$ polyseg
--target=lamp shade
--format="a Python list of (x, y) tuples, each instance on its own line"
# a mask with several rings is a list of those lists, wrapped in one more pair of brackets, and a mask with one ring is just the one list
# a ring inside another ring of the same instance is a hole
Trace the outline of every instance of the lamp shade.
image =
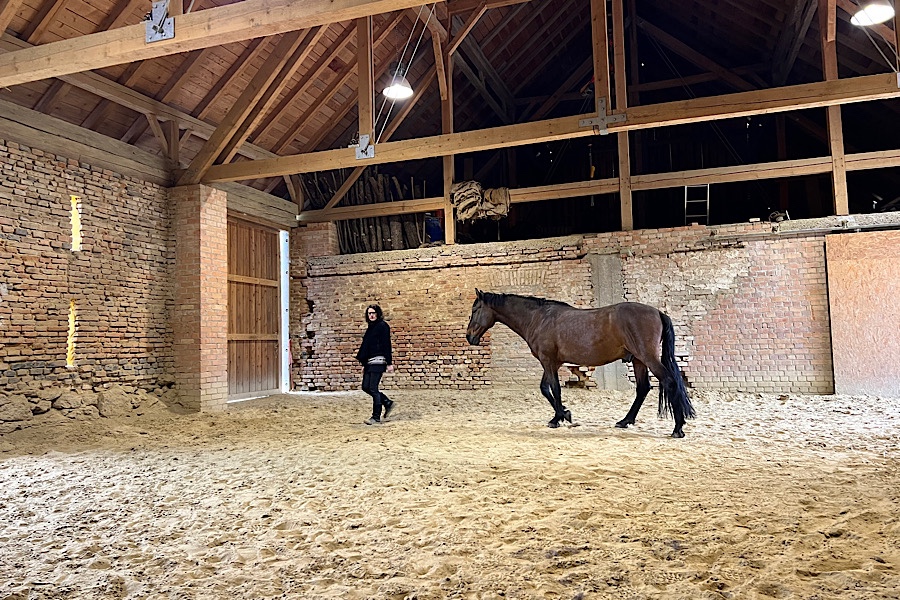
[(384, 88), (383, 95), (387, 98), (395, 100), (407, 99), (413, 95), (413, 91), (411, 86), (407, 79), (401, 75), (394, 75), (389, 86)]
[(888, 0), (873, 0), (864, 3), (859, 11), (851, 17), (851, 24), (858, 26), (868, 26), (883, 23), (894, 17), (894, 9)]

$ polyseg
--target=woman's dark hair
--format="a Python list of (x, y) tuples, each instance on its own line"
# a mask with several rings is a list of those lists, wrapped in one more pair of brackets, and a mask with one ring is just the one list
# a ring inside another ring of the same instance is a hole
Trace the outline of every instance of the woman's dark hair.
[(368, 321), (368, 311), (371, 309), (376, 312), (377, 320), (383, 319), (383, 312), (380, 306), (376, 304), (373, 304), (366, 307), (365, 321)]

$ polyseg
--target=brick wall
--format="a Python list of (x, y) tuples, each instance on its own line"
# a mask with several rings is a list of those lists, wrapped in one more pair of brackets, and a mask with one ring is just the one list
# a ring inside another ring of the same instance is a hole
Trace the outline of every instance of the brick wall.
[[(700, 226), (592, 235), (523, 242), (448, 246), (407, 251), (340, 256), (296, 257), (303, 269), (294, 264), (292, 297), (305, 299), (292, 304), (292, 339), (294, 343), (294, 387), (301, 389), (341, 390), (359, 387), (360, 369), (353, 359), (365, 326), (362, 311), (369, 301), (381, 304), (394, 334), (396, 374), (385, 378), (385, 387), (462, 388), (521, 385), (536, 387), (542, 371), (522, 340), (502, 325), (495, 326), (479, 347), (467, 346), (464, 335), (476, 289), (541, 296), (565, 301), (577, 306), (591, 306), (594, 298), (590, 254), (616, 254), (621, 260), (625, 299), (654, 305), (671, 316), (676, 328), (676, 353), (690, 384), (696, 387), (755, 391), (829, 393), (833, 390), (824, 253), (824, 233), (775, 234), (769, 222), (711, 228)], [(311, 230), (295, 230), (294, 237), (316, 236)], [(295, 240), (296, 249), (312, 242)]]
[[(0, 390), (32, 389), (36, 387), (62, 387), (91, 390), (116, 382), (149, 389), (156, 386), (158, 378), (173, 371), (172, 336), (169, 320), (173, 299), (172, 275), (174, 247), (167, 192), (164, 188), (0, 139)], [(71, 251), (70, 194), (81, 196), (83, 244), (81, 252)], [(68, 318), (70, 301), (74, 299), (77, 313), (75, 364), (66, 368)]]

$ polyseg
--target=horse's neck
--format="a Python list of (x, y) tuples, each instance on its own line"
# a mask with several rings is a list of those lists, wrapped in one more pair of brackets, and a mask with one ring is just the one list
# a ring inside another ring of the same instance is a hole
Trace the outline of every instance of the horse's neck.
[(516, 305), (511, 302), (508, 302), (501, 307), (495, 309), (498, 321), (504, 324), (530, 344), (530, 339), (535, 309), (524, 305)]

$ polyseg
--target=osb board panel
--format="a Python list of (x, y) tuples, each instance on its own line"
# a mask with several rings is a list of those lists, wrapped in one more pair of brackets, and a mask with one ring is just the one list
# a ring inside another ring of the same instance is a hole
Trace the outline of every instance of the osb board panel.
[(868, 394), (900, 397), (900, 338), (897, 325), (900, 320), (900, 231), (885, 231), (846, 234), (829, 236), (826, 241), (829, 302), (831, 314), (835, 391), (840, 394)]

